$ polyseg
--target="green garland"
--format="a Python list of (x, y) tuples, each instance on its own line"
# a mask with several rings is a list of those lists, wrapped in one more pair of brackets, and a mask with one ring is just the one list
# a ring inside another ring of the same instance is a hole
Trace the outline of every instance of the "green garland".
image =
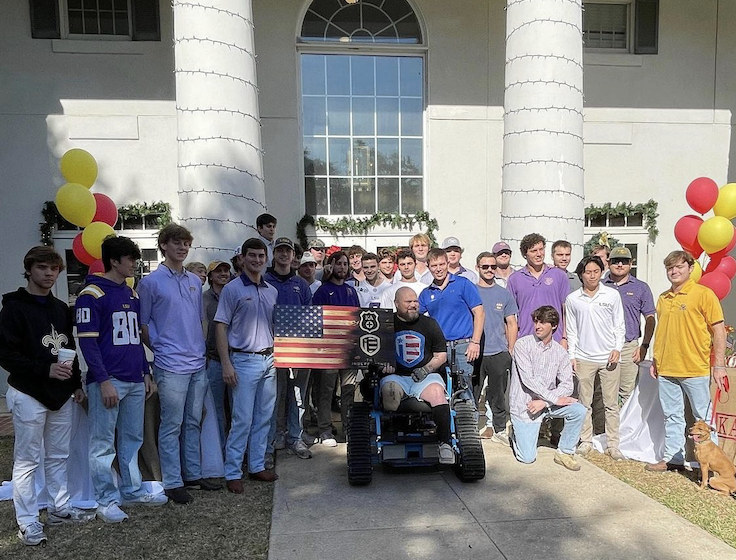
[(606, 203), (601, 206), (597, 206), (591, 205), (585, 209), (585, 214), (586, 218), (593, 219), (606, 216), (609, 217), (626, 217), (640, 213), (643, 217), (643, 222), (648, 232), (649, 241), (654, 243), (659, 233), (657, 226), (657, 219), (659, 215), (657, 212), (658, 203), (651, 198), (648, 202), (636, 204), (628, 203), (619, 203), (614, 206), (612, 203)]
[(324, 218), (319, 218), (306, 214), (296, 224), (297, 237), (301, 245), (306, 248), (308, 244), (308, 237), (306, 231), (307, 226), (311, 226), (316, 229), (327, 231), (331, 236), (364, 235), (376, 227), (389, 225), (394, 228), (411, 230), (414, 225), (423, 225), (426, 229), (426, 233), (430, 240), (433, 247), (437, 244), (434, 233), (438, 228), (437, 220), (430, 217), (429, 212), (423, 211), (412, 215), (404, 214), (380, 213), (364, 218), (357, 218), (345, 217), (335, 220), (331, 220)]
[(591, 254), (594, 247), (600, 245), (604, 245), (611, 249), (621, 244), (619, 240), (611, 236), (606, 232), (598, 232), (591, 237), (583, 246), (583, 255), (586, 256)]

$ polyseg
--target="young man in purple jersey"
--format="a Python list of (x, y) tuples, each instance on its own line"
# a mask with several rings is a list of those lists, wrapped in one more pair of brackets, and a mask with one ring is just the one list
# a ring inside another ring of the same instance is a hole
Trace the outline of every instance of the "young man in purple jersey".
[[(139, 317), (140, 303), (137, 293), (126, 284), (126, 279), (134, 276), (141, 253), (136, 244), (127, 237), (108, 237), (102, 243), (102, 259), (106, 272), (102, 276), (90, 275), (76, 302), (76, 322), (81, 351), (88, 366), (87, 383), (89, 403), (90, 437), (89, 457), (91, 474), (98, 506), (97, 517), (108, 523), (118, 523), (128, 519), (128, 515), (120, 509), (120, 505), (163, 505), (168, 501), (165, 495), (148, 493), (142, 485), (142, 478), (138, 466), (138, 452), (143, 442), (144, 413), (145, 399), (156, 391), (141, 342)], [(116, 432), (121, 485), (117, 486), (113, 475), (112, 464), (116, 456), (115, 441)]]

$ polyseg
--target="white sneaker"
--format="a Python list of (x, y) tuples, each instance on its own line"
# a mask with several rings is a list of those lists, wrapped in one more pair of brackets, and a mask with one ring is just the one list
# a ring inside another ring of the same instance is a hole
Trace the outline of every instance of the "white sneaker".
[(337, 446), (337, 442), (334, 436), (329, 432), (322, 434), (321, 438), (321, 442), (323, 446), (330, 447), (335, 447)]
[(136, 505), (159, 506), (166, 504), (169, 501), (165, 494), (161, 493), (157, 494), (148, 493), (129, 499), (123, 499), (123, 506)]
[(510, 445), (510, 442), (508, 434), (506, 430), (502, 430), (504, 431), (495, 432), (490, 440), (495, 443), (499, 443), (507, 446)]
[(592, 443), (588, 442), (582, 442), (577, 448), (577, 449), (576, 453), (579, 455), (584, 457), (593, 451), (593, 447)]
[(47, 509), (47, 523), (50, 525), (59, 525), (63, 523), (83, 523), (93, 520), (95, 515), (93, 512), (84, 510), (72, 506), (68, 506), (60, 510), (55, 510)]
[(438, 449), (439, 459), (439, 464), (446, 464), (450, 465), (455, 464), (455, 454), (450, 444), (445, 442), (440, 444)]
[(97, 509), (97, 517), (106, 523), (120, 523), (129, 519), (128, 515), (123, 511), (122, 511), (116, 503), (112, 503), (106, 506), (100, 505)]
[(19, 530), (17, 536), (24, 545), (34, 546), (40, 545), (45, 546), (47, 542), (47, 537), (44, 531), (44, 526), (39, 522), (34, 522)]

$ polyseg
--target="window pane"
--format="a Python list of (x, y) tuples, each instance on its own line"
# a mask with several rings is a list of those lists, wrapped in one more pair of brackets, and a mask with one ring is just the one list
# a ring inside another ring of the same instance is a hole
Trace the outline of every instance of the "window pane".
[(322, 135), (326, 134), (326, 126), (325, 99), (322, 97), (303, 97), (303, 133), (308, 136), (317, 135)]
[[(97, 4), (100, 10), (113, 10), (113, 0), (98, 0)], [(117, 3), (120, 4), (117, 9), (124, 9), (124, 7), (121, 3)], [(68, 6), (73, 8), (72, 1), (68, 1)]]
[(375, 195), (375, 179), (371, 178), (355, 178), (353, 183), (354, 214), (374, 214), (376, 210)]
[(379, 138), (377, 141), (377, 175), (399, 175), (399, 139), (389, 139)]
[(67, 5), (70, 10), (73, 9), (81, 9), (82, 5), (82, 0), (67, 0)]
[(604, 4), (586, 3), (583, 15), (583, 34), (585, 47), (592, 48), (606, 48), (623, 49), (627, 48), (627, 34), (628, 4)]
[(400, 82), (401, 88), (400, 92), (402, 96), (413, 96), (422, 97), (422, 59), (415, 57), (402, 57), (400, 60)]
[(352, 214), (351, 204), (350, 179), (342, 179), (330, 178), (329, 182), (330, 188), (330, 214)]
[(331, 135), (350, 135), (350, 97), (330, 97), (327, 99), (328, 123), (328, 133)]
[(347, 95), (350, 93), (349, 64), (349, 58), (344, 56), (334, 55), (332, 56), (327, 56), (327, 93), (332, 95), (336, 94), (341, 95)]
[(325, 91), (325, 57), (320, 55), (302, 55), (302, 93), (307, 95), (314, 94), (319, 94), (324, 95)]
[(398, 57), (376, 57), (376, 94), (383, 96), (396, 96), (399, 94), (398, 87)]
[(359, 136), (368, 135), (374, 135), (374, 119), (375, 113), (374, 102), (374, 98), (359, 98), (353, 97), (353, 135)]
[(305, 138), (303, 142), (304, 146), (304, 159), (305, 175), (326, 175), (326, 160), (325, 139), (321, 138)]
[(404, 136), (421, 136), (423, 129), (422, 99), (411, 98), (411, 99), (401, 99), (401, 134)]
[(112, 35), (114, 34), (113, 19), (113, 13), (108, 11), (103, 11), (99, 13), (100, 30), (101, 34)]
[(129, 28), (128, 17), (126, 13), (116, 12), (115, 15), (115, 35), (129, 35)]
[(421, 175), (423, 167), (422, 150), (422, 139), (402, 139), (401, 144), (402, 153), (401, 154), (401, 171), (402, 175)]
[(378, 178), (378, 212), (396, 213), (399, 212), (399, 178), (382, 179)]
[(629, 227), (636, 226), (642, 226), (643, 224), (643, 214), (639, 213), (636, 213), (631, 215), (627, 217), (627, 224)]
[(305, 177), (305, 208), (307, 213), (313, 215), (322, 215), (328, 213), (327, 202), (327, 179), (321, 178)]
[(375, 147), (373, 138), (355, 138), (353, 145), (353, 176), (362, 176), (375, 175)]
[(398, 136), (399, 132), (399, 102), (398, 98), (376, 98), (376, 107), (377, 135), (393, 135)]
[(329, 138), (329, 163), (330, 175), (337, 175), (350, 176), (350, 139), (336, 138)]
[(83, 34), (83, 20), (81, 11), (75, 11), (69, 10), (69, 32), (72, 34)]
[(84, 34), (99, 34), (98, 24), (97, 19), (97, 14), (95, 11), (85, 10), (83, 18), (84, 18)]
[(401, 183), (402, 213), (416, 213), (421, 211), (423, 207), (422, 192), (422, 179), (402, 179)]
[(366, 56), (357, 56), (351, 57), (352, 91), (352, 95), (374, 95), (374, 57)]

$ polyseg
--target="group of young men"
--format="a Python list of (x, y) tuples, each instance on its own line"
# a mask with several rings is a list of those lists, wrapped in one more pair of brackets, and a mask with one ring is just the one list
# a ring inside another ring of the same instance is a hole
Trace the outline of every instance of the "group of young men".
[[(89, 277), (77, 300), (74, 316), (50, 292), (65, 263), (51, 247), (33, 247), (24, 259), (26, 287), (4, 296), (0, 320), (0, 365), (10, 373), (7, 400), (12, 409), (16, 439), (13, 476), (19, 538), (28, 545), (45, 541), (33, 477), (42, 459), (52, 503), (47, 507), (47, 522), (86, 521), (95, 515), (70, 506), (66, 475), (73, 402), (84, 400), (78, 360), (59, 359), (74, 346), (73, 324), (87, 369), (86, 381), (90, 430), (89, 462), (98, 506), (95, 514), (106, 523), (127, 520), (123, 506), (192, 502), (191, 489), (218, 490), (222, 486), (202, 476), (200, 438), (205, 393), (211, 389), (221, 438), (227, 490), (241, 494), (244, 459), (250, 480), (274, 482), (274, 451), (284, 449), (302, 459), (311, 458), (310, 444), (337, 445), (331, 414), (335, 387), (339, 378), (342, 425), (346, 430), (357, 381), (357, 371), (274, 368), (273, 314), (276, 305), (381, 307), (395, 310), (396, 362), (386, 366), (381, 384), (383, 406), (394, 411), (407, 396), (429, 402), (438, 429), (440, 463), (453, 464), (448, 399), (440, 372), (447, 362), (459, 372), (461, 397), (485, 405), (485, 426), (479, 426), (481, 436), (512, 447), (520, 463), (534, 462), (542, 420), (553, 417), (554, 462), (579, 471), (575, 455), (591, 452), (597, 383), (600, 387), (608, 454), (615, 460), (625, 459), (618, 447), (619, 408), (631, 393), (658, 321), (652, 375), (658, 376), (667, 437), (665, 456), (649, 470), (662, 471), (684, 460), (684, 390), (697, 417), (705, 417), (709, 401), (711, 336), (713, 332), (716, 382), (723, 385), (725, 336), (721, 307), (714, 293), (690, 280), (694, 262), (690, 254), (675, 250), (664, 262), (671, 287), (655, 305), (649, 287), (631, 273), (633, 257), (626, 247), (598, 247), (569, 272), (572, 246), (563, 239), (552, 244), (553, 266), (545, 263), (546, 241), (540, 234), (528, 234), (519, 245), (526, 266), (513, 270), (510, 246), (503, 241), (477, 256), (474, 271), (462, 265), (463, 248), (457, 238), (449, 237), (436, 249), (425, 234), (412, 236), (408, 249), (370, 253), (357, 246), (328, 254), (322, 240), (312, 240), (304, 252), (287, 237), (276, 237), (276, 217), (266, 214), (257, 217), (258, 236), (245, 240), (231, 260), (184, 267), (193, 238), (186, 228), (172, 223), (161, 230), (157, 242), (164, 261), (133, 290), (125, 281), (134, 275), (141, 254), (136, 244), (124, 237), (109, 237), (101, 245), (105, 274)], [(146, 399), (157, 392), (160, 403), (158, 442), (164, 494), (146, 492), (138, 466)], [(318, 439), (306, 434), (310, 404), (316, 408)], [(143, 345), (153, 352), (152, 375)], [(119, 481), (112, 466), (117, 456)]]

